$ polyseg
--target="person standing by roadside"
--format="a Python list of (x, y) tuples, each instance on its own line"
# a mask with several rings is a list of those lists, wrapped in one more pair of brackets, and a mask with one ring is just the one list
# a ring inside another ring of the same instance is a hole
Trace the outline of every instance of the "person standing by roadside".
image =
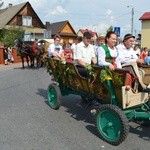
[(6, 45), (4, 45), (4, 59), (5, 63), (4, 61), (5, 65), (8, 65), (8, 49)]
[(12, 52), (12, 48), (10, 47), (7, 48), (8, 52), (8, 62), (9, 64), (14, 62), (14, 60)]

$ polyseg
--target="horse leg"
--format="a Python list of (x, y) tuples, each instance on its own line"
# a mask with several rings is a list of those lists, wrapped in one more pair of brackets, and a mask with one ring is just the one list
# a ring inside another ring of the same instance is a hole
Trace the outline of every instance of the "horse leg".
[(27, 65), (29, 68), (29, 60), (27, 55), (26, 58)]
[(22, 67), (24, 70), (24, 59), (25, 58), (21, 57), (22, 63)]
[(30, 61), (31, 65), (30, 65), (32, 69), (34, 66), (34, 57), (32, 56), (30, 56)]
[(36, 62), (37, 68), (41, 67), (40, 66), (39, 63), (39, 59), (37, 55)]

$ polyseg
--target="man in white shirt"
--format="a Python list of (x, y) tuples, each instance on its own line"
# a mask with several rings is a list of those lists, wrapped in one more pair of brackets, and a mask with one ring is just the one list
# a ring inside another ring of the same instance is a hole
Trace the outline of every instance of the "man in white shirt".
[(53, 57), (57, 59), (61, 59), (59, 60), (63, 59), (61, 56), (61, 54), (63, 50), (61, 44), (60, 46), (60, 42), (61, 38), (60, 35), (56, 34), (58, 35), (55, 35), (54, 39), (54, 43), (52, 45), (51, 43), (48, 49), (48, 57)]
[(143, 64), (144, 63), (142, 59), (139, 59), (137, 55), (135, 54), (133, 49), (132, 46), (133, 46), (135, 37), (131, 34), (126, 34), (124, 37), (123, 43), (119, 44), (117, 47), (118, 53), (118, 57), (116, 58), (117, 62), (120, 62), (120, 64), (119, 68), (130, 68), (133, 74), (135, 74), (138, 78), (143, 92), (150, 92), (150, 89), (146, 87), (147, 86), (143, 83), (142, 78), (139, 72), (139, 67), (138, 69), (137, 63)]
[(83, 37), (79, 36), (77, 37), (77, 41), (71, 45), (71, 49), (73, 54), (73, 59), (75, 59), (75, 54), (76, 48), (78, 43), (82, 42), (82, 38)]
[(143, 63), (143, 60), (138, 58), (138, 57), (134, 52), (133, 48), (132, 47), (134, 43), (134, 38), (135, 38), (134, 36), (130, 34), (126, 34), (124, 38), (123, 43), (122, 43), (118, 45), (117, 46), (119, 57), (119, 58), (121, 62), (121, 64), (129, 63), (132, 62)]
[(95, 53), (94, 46), (90, 44), (91, 40), (91, 36), (92, 37), (90, 33), (89, 32), (85, 32), (83, 35), (83, 41), (78, 44), (77, 44), (75, 56), (77, 61), (77, 64), (81, 66), (85, 67), (90, 64), (92, 63), (95, 64), (97, 63), (96, 57)]
[(97, 63), (97, 59), (96, 58), (94, 46), (90, 44), (92, 35), (90, 34), (92, 33), (86, 32), (83, 35), (83, 41), (78, 44), (77, 45), (75, 55), (77, 67), (79, 72), (82, 76), (86, 76), (85, 69), (88, 65), (92, 64), (96, 64)]

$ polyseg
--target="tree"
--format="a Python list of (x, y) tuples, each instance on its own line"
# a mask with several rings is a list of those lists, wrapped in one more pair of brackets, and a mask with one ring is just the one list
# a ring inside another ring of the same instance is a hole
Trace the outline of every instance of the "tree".
[(24, 35), (24, 30), (22, 28), (18, 27), (11, 27), (7, 29), (5, 29), (3, 28), (0, 32), (0, 42), (4, 44), (5, 45), (10, 46), (14, 46), (14, 43), (15, 39), (19, 38), (22, 39), (23, 39)]
[(5, 3), (1, 0), (0, 1), (0, 9), (3, 5)]
[(107, 34), (109, 31), (113, 31), (113, 26), (111, 26), (107, 29)]

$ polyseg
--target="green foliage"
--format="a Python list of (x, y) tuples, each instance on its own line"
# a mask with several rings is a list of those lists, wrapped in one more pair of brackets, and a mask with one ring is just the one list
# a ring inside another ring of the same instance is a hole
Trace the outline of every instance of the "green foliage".
[(10, 46), (14, 46), (14, 42), (16, 38), (18, 38), (22, 39), (24, 35), (24, 30), (22, 28), (18, 27), (11, 27), (7, 29), (4, 29), (0, 30), (0, 42), (4, 44), (5, 45)]
[[(0, 9), (4, 5), (4, 2), (3, 1), (2, 2), (0, 2)], [(1, 1), (1, 0), (0, 0)]]
[(102, 68), (100, 75), (100, 79), (102, 83), (107, 80), (112, 80), (112, 75), (111, 71), (107, 68), (103, 69)]
[(107, 29), (107, 34), (109, 31), (113, 31), (113, 26), (111, 26)]

